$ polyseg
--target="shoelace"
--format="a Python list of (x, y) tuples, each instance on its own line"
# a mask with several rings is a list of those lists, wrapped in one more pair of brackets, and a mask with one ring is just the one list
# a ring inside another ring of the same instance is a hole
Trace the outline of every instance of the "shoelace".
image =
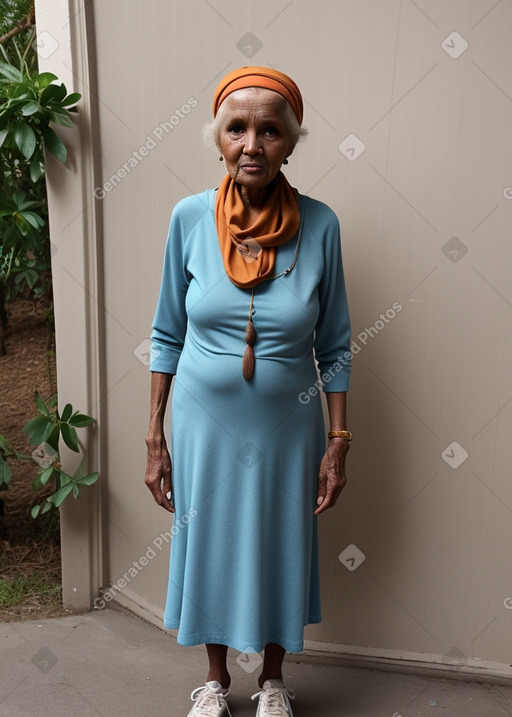
[(251, 697), (252, 701), (260, 697), (263, 702), (263, 706), (266, 714), (278, 717), (293, 717), (290, 703), (288, 698), (295, 699), (295, 694), (291, 689), (287, 688), (272, 687), (273, 688), (262, 690)]
[(210, 691), (206, 685), (196, 688), (191, 694), (191, 700), (197, 702), (197, 707), (201, 708), (201, 717), (218, 717), (220, 709), (225, 709), (227, 715), (231, 716), (225, 697), (227, 695), (218, 694)]

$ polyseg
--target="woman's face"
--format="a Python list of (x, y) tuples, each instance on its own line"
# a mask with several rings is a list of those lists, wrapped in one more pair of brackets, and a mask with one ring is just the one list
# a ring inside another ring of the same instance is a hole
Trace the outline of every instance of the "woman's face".
[(271, 90), (260, 88), (248, 88), (231, 93), (223, 102), (219, 136), (219, 148), (225, 160), (227, 170), (231, 178), (248, 190), (258, 190), (268, 185), (277, 175), (285, 158), (290, 154), (293, 149), (284, 113), (286, 100), (279, 94)]

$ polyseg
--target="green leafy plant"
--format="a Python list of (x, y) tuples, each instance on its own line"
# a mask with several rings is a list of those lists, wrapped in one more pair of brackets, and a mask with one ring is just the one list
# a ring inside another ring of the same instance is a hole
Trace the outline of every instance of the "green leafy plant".
[[(31, 445), (38, 446), (42, 452), (43, 457), (49, 458), (49, 466), (32, 454), (33, 460), (41, 466), (32, 482), (34, 489), (38, 490), (44, 486), (54, 477), (57, 489), (40, 504), (34, 506), (31, 512), (33, 517), (44, 513), (53, 508), (58, 508), (68, 495), (72, 494), (75, 499), (79, 496), (80, 487), (94, 484), (99, 478), (98, 472), (83, 475), (87, 456), (85, 451), (78, 438), (77, 429), (91, 425), (96, 420), (91, 417), (73, 410), (71, 403), (66, 404), (61, 415), (56, 406), (56, 394), (47, 405), (36, 391), (34, 399), (39, 415), (29, 421), (24, 429)], [(76, 453), (82, 452), (82, 459), (74, 474), (70, 475), (63, 470), (59, 453), (59, 441), (61, 437), (65, 445)]]
[[(39, 491), (51, 481), (55, 481), (55, 490), (40, 503), (32, 507), (31, 514), (34, 518), (60, 506), (69, 495), (77, 498), (82, 487), (94, 484), (99, 478), (99, 472), (86, 474), (84, 469), (87, 459), (87, 454), (78, 437), (77, 429), (89, 426), (95, 422), (94, 418), (74, 410), (71, 404), (67, 403), (60, 414), (57, 408), (57, 400), (56, 393), (46, 404), (36, 390), (34, 399), (38, 414), (27, 423), (24, 429), (30, 444), (36, 447), (31, 455), (17, 452), (5, 437), (0, 436), (0, 490), (7, 490), (13, 473), (8, 460), (16, 459), (31, 462), (39, 466), (32, 483), (34, 490)], [(81, 453), (82, 457), (77, 469), (71, 475), (63, 469), (59, 451), (59, 446), (61, 437), (64, 444), (75, 453)]]
[(50, 126), (51, 122), (70, 128), (75, 127), (70, 112), (76, 112), (76, 103), (82, 96), (78, 93), (68, 94), (64, 84), (54, 84), (59, 79), (54, 74), (46, 72), (31, 76), (24, 60), (20, 55), (21, 70), (7, 62), (0, 61), (0, 73), (3, 77), (0, 87), (0, 97), (2, 104), (0, 111), (0, 148), (5, 143), (13, 149), (17, 150), (26, 161), (30, 160), (29, 169), (31, 182), (36, 182), (41, 176), (40, 155), (36, 150), (46, 149), (60, 161), (65, 162), (67, 158), (67, 151), (61, 139)]
[(66, 162), (67, 154), (66, 147), (51, 125), (60, 125), (68, 128), (75, 127), (71, 113), (77, 111), (76, 104), (81, 97), (79, 93), (68, 93), (64, 84), (52, 73), (38, 73), (27, 59), (29, 48), (33, 52), (30, 43), (22, 53), (13, 37), (10, 41), (11, 52), (17, 59), (14, 65), (4, 47), (0, 45), (4, 60), (0, 60), (0, 282), (3, 286), (0, 292), (0, 319), (6, 324), (4, 302), (18, 293), (25, 292), (34, 297), (46, 297), (50, 306), (52, 300), (51, 277), (51, 258), (45, 178), (45, 150), (62, 162)]
[(4, 54), (13, 62), (17, 61), (20, 46), (22, 48), (21, 53), (30, 67), (37, 67), (37, 55), (33, 45), (35, 37), (35, 9), (33, 0), (0, 0), (0, 44), (5, 50)]

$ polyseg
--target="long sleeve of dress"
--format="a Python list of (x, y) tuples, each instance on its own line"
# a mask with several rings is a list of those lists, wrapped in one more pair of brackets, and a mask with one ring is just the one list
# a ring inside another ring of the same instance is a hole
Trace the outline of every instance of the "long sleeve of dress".
[(207, 209), (203, 203), (198, 203), (195, 197), (190, 197), (179, 202), (172, 213), (165, 251), (160, 293), (152, 326), (150, 358), (150, 371), (175, 374), (184, 343), (187, 329), (186, 296), (191, 277), (187, 270), (187, 239), (191, 230)]
[[(339, 222), (335, 214), (330, 211), (330, 220), (325, 223), (325, 213), (322, 229), (324, 233), (322, 244), (324, 248), (324, 271), (318, 288), (319, 294), (320, 311), (315, 333), (314, 348), (324, 392), (348, 391), (351, 366), (350, 337), (350, 322), (342, 259)], [(323, 204), (324, 212), (327, 208)]]

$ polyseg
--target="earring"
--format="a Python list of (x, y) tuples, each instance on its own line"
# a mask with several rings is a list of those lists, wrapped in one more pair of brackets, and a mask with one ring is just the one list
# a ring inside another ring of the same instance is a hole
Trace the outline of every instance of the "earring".
[(220, 160), (222, 162), (224, 158), (223, 158), (222, 154), (219, 158), (219, 162)]
[(284, 165), (288, 165), (288, 160), (286, 157), (283, 162)]

